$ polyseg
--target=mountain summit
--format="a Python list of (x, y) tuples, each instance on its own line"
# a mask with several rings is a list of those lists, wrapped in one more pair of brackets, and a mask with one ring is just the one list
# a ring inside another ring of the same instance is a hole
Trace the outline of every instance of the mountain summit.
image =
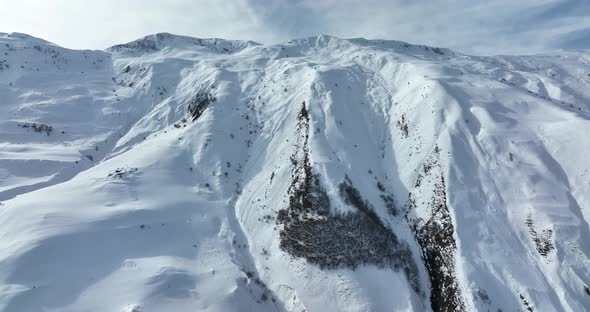
[(67, 49), (27, 35), (1, 33), (0, 38), (0, 268), (0, 311), (585, 311), (590, 307), (590, 166), (586, 158), (590, 150), (590, 70), (590, 53), (565, 51), (541, 55), (476, 57), (438, 48), (385, 40), (341, 39), (324, 35), (273, 45), (218, 39), (200, 39), (161, 33), (99, 51)]

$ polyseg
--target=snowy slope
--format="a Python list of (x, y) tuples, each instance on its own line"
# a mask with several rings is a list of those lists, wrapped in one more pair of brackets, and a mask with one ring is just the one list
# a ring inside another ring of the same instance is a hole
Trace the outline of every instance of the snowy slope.
[(24, 34), (0, 34), (0, 281), (0, 311), (545, 311), (590, 311), (590, 166), (585, 159), (590, 150), (590, 52), (566, 51), (534, 56), (473, 57), (448, 50), (391, 41), (346, 40), (322, 35), (278, 45), (158, 34), (102, 51), (72, 51)]

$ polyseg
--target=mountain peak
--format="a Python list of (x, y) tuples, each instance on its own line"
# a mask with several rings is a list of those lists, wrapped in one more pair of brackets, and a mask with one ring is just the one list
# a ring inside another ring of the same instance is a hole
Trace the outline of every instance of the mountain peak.
[(2, 38), (6, 40), (10, 40), (21, 41), (38, 44), (45, 44), (56, 45), (52, 43), (43, 39), (32, 36), (24, 33), (14, 32), (8, 33), (4, 33), (0, 32), (0, 38)]
[(411, 44), (403, 41), (359, 38), (351, 38), (347, 39), (329, 35), (322, 34), (299, 39), (291, 40), (283, 44), (285, 46), (299, 46), (305, 48), (318, 48), (332, 50), (338, 50), (354, 48), (365, 48), (376, 51), (382, 51), (393, 52), (420, 58), (437, 58), (461, 55), (452, 50), (446, 48), (442, 48), (423, 45)]
[(164, 32), (150, 35), (144, 37), (124, 44), (119, 44), (106, 49), (112, 52), (135, 52), (146, 53), (158, 51), (168, 48), (173, 49), (205, 48), (211, 52), (229, 54), (237, 52), (249, 47), (259, 45), (258, 43), (251, 41), (230, 40), (215, 38), (197, 38), (188, 36), (178, 35)]

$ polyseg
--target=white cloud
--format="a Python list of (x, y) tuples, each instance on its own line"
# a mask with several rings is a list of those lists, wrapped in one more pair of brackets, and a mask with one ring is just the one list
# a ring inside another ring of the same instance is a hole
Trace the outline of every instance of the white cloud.
[(569, 47), (590, 47), (590, 0), (492, 0), (484, 1), (462, 0), (226, 0), (99, 0), (1, 0), (2, 4), (0, 14), (0, 31), (15, 31), (28, 33), (73, 48), (103, 48), (118, 43), (126, 42), (155, 32), (168, 32), (199, 37), (218, 37), (234, 39), (247, 39), (269, 43), (324, 33), (342, 37), (359, 37), (393, 39), (452, 48), (471, 53), (529, 53)]
[(299, 0), (291, 3), (314, 18), (314, 23), (308, 24), (294, 18), (290, 26), (294, 34), (326, 33), (346, 37), (386, 38), (453, 48), (472, 53), (524, 53), (544, 51), (569, 46), (558, 46), (563, 37), (590, 28), (590, 1), (580, 0), (492, 0), (484, 1), (462, 0), (368, 0), (361, 1), (344, 0)]
[(152, 33), (167, 32), (202, 37), (216, 37), (248, 39), (255, 34), (258, 39), (267, 40), (276, 40), (269, 28), (262, 24), (247, 2), (240, 0), (225, 1), (207, 0), (168, 0), (164, 1), (150, 0), (102, 0), (98, 1), (60, 0), (13, 0), (3, 4), (0, 13), (0, 31), (7, 32), (17, 31), (27, 33), (72, 48), (90, 48), (101, 49), (119, 43), (127, 42)]

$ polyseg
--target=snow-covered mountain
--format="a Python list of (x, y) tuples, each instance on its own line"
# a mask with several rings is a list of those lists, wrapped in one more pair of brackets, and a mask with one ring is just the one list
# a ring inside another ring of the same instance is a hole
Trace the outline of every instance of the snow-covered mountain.
[(325, 35), (274, 45), (158, 34), (102, 51), (69, 50), (25, 34), (0, 34), (0, 311), (555, 311), (590, 311), (590, 162), (590, 51), (566, 51), (534, 56), (474, 57), (443, 49), (391, 41), (334, 38)]

